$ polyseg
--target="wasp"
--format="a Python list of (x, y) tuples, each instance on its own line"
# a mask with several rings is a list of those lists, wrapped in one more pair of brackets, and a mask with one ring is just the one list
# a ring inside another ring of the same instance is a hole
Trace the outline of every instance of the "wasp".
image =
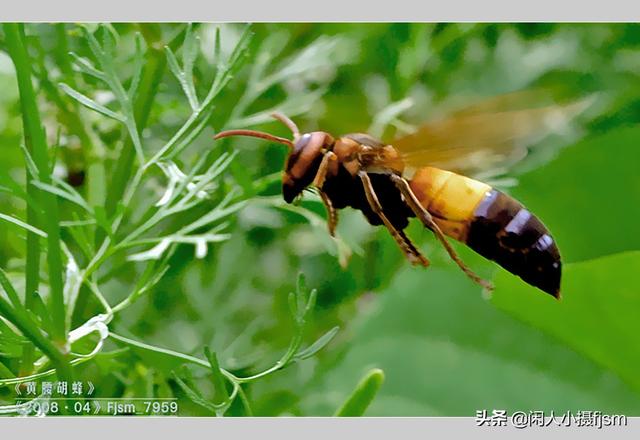
[(463, 174), (520, 159), (526, 151), (525, 141), (547, 130), (553, 121), (566, 120), (570, 114), (576, 113), (576, 105), (548, 105), (537, 108), (514, 108), (514, 104), (523, 100), (517, 95), (504, 95), (457, 112), (446, 118), (423, 124), (412, 133), (386, 143), (366, 134), (358, 133), (335, 137), (324, 130), (301, 134), (293, 120), (278, 112), (272, 115), (292, 132), (293, 140), (254, 130), (236, 129), (219, 132), (214, 139), (235, 136), (251, 136), (286, 145), (289, 149), (282, 178), (282, 192), (285, 202), (292, 203), (309, 185), (316, 188), (327, 211), (329, 234), (334, 235), (338, 219), (338, 210), (349, 207), (362, 211), (369, 223), (386, 227), (405, 256), (414, 265), (429, 266), (429, 261), (404, 233), (410, 218), (416, 218), (435, 235), (451, 258), (469, 278), (490, 291), (494, 286), (477, 275), (463, 262), (447, 239), (455, 239), (523, 280), (556, 298), (560, 299), (561, 259), (557, 245), (547, 227), (532, 213), (518, 201), (488, 184)]

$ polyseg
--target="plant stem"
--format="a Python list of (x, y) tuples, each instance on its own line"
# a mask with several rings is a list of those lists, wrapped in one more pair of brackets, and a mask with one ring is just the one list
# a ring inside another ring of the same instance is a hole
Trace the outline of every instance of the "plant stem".
[(238, 394), (245, 409), (245, 416), (250, 417), (254, 416), (253, 415), (253, 411), (251, 407), (250, 403), (244, 391), (240, 385), (238, 388)]
[[(115, 340), (136, 348), (142, 349), (172, 357), (194, 364), (207, 369), (210, 371), (212, 367), (209, 362), (193, 356), (167, 349), (154, 346), (122, 336), (113, 332), (110, 332), (110, 337)], [(238, 378), (230, 372), (220, 367), (220, 372), (230, 381), (233, 383), (238, 383)]]
[(70, 380), (72, 376), (71, 369), (67, 356), (55, 345), (48, 338), (44, 336), (36, 324), (30, 319), (29, 315), (12, 307), (4, 298), (0, 297), (0, 314), (17, 327), (25, 336), (29, 338), (34, 345), (41, 349), (43, 353), (51, 359), (56, 368), (58, 375), (66, 380)]
[[(25, 287), (25, 308), (30, 312), (33, 307), (33, 299), (35, 294), (39, 287), (40, 255), (40, 244), (38, 235), (31, 231), (27, 231), (26, 256)], [(34, 353), (34, 349), (33, 345), (26, 344), (23, 350), (20, 367), (20, 376), (31, 374), (33, 369)], [(27, 168), (26, 173), (27, 194), (36, 201), (38, 195), (38, 191), (36, 187), (31, 184), (32, 178)], [(33, 225), (37, 224), (37, 214), (31, 204), (27, 204), (27, 215), (26, 219), (27, 223)]]
[[(24, 43), (25, 39), (23, 25), (12, 23), (4, 23), (5, 40), (16, 69), (24, 129), (25, 143), (38, 169), (39, 179), (45, 183), (51, 183), (49, 159), (45, 133), (41, 121), (36, 97), (31, 80), (31, 63)], [(43, 191), (39, 196), (45, 211), (44, 222), (44, 229), (47, 233), (48, 252), (47, 256), (49, 277), (51, 317), (53, 322), (52, 337), (62, 351), (66, 351), (66, 329), (65, 308), (63, 292), (63, 268), (61, 254), (58, 206), (56, 196)]]

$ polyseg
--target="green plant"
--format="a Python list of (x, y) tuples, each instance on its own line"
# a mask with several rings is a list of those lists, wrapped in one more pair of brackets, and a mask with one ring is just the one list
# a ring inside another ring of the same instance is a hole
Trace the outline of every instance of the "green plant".
[[(208, 347), (205, 348), (205, 355), (209, 362), (208, 364), (198, 360), (197, 364), (207, 366), (211, 369), (215, 392), (214, 400), (210, 401), (204, 398), (198, 387), (193, 384), (193, 379), (188, 369), (183, 370), (184, 380), (174, 374), (175, 379), (180, 387), (191, 400), (216, 415), (223, 415), (233, 401), (236, 395), (240, 395), (246, 415), (253, 415), (251, 407), (242, 389), (243, 384), (250, 383), (285, 368), (291, 364), (308, 358), (314, 355), (332, 340), (338, 331), (339, 327), (334, 327), (306, 348), (301, 349), (305, 327), (316, 301), (316, 290), (308, 291), (304, 283), (304, 277), (300, 274), (295, 293), (291, 292), (289, 296), (289, 303), (291, 315), (294, 323), (294, 334), (285, 353), (273, 366), (253, 375), (246, 377), (238, 377), (220, 368), (215, 354), (210, 351)], [(225, 384), (225, 379), (232, 384), (232, 390), (229, 394)]]
[[(162, 63), (145, 64), (143, 60), (159, 58), (157, 27), (145, 28), (146, 32), (134, 34), (130, 74), (123, 79), (119, 47), (124, 44), (113, 26), (78, 27), (88, 51), (85, 56), (70, 51), (72, 67), (90, 84), (104, 89), (113, 99), (107, 104), (77, 88), (80, 81), (70, 76), (57, 87), (73, 101), (64, 101), (54, 88), (46, 89), (66, 111), (75, 102), (93, 112), (87, 118), (104, 117), (115, 122), (115, 126), (96, 119), (95, 124), (115, 131), (120, 124), (123, 134), (117, 150), (101, 144), (99, 156), (91, 156), (94, 145), (86, 146), (88, 155), (102, 164), (89, 170), (90, 200), (53, 172), (57, 150), (48, 146), (31, 78), (33, 74), (23, 26), (10, 24), (4, 26), (6, 42), (17, 72), (27, 148), (22, 149), (27, 170), (26, 191), (10, 178), (2, 179), (10, 185), (9, 194), (23, 199), (28, 207), (26, 222), (2, 213), (2, 220), (26, 231), (28, 239), (25, 273), (26, 284), (23, 300), (5, 272), (0, 272), (0, 282), (9, 300), (0, 297), (0, 313), (15, 329), (1, 321), (0, 338), (4, 344), (22, 344), (18, 376), (3, 364), (0, 386), (19, 384), (55, 375), (61, 380), (72, 380), (72, 367), (106, 354), (103, 349), (108, 339), (130, 348), (170, 356), (182, 363), (192, 363), (209, 369), (216, 388), (216, 403), (207, 402), (176, 373), (172, 377), (190, 399), (221, 416), (239, 395), (249, 415), (252, 410), (241, 385), (261, 378), (311, 356), (327, 344), (337, 332), (336, 326), (305, 349), (301, 349), (304, 328), (315, 303), (316, 291), (307, 292), (302, 276), (289, 300), (294, 321), (294, 336), (284, 356), (269, 369), (243, 378), (221, 368), (215, 353), (205, 348), (207, 361), (131, 339), (114, 332), (114, 319), (145, 295), (150, 293), (170, 268), (170, 262), (179, 245), (193, 245), (196, 258), (205, 258), (209, 246), (229, 239), (228, 224), (250, 195), (225, 178), (236, 153), (214, 149), (198, 157), (185, 173), (176, 161), (212, 121), (218, 96), (225, 91), (249, 54), (252, 33), (246, 25), (229, 53), (223, 53), (220, 28), (215, 31), (213, 61), (215, 74), (201, 100), (194, 69), (201, 47), (194, 25), (184, 26), (164, 49), (168, 67), (187, 100), (191, 114), (154, 152), (145, 145), (143, 134), (158, 87), (150, 82), (159, 81)], [(245, 90), (226, 123), (251, 125), (264, 122), (270, 110), (247, 114), (248, 107), (264, 92), (294, 76), (305, 75), (320, 58), (317, 53), (330, 51), (337, 40), (327, 39), (318, 41), (271, 72), (266, 64), (278, 40), (266, 40), (247, 79)], [(138, 266), (142, 269), (128, 293), (116, 303), (104, 291), (104, 285), (124, 270)], [(276, 105), (296, 115), (310, 99), (317, 99), (323, 89), (314, 89), (305, 94), (295, 93)], [(93, 296), (103, 310), (76, 326), (79, 299), (84, 305), (88, 294)], [(157, 197), (147, 186), (158, 180), (153, 171), (160, 170), (165, 181), (163, 195)], [(47, 279), (39, 278), (40, 255), (47, 255)], [(96, 186), (106, 184), (111, 173), (114, 186), (100, 198)], [(43, 84), (51, 85), (43, 62), (39, 71)], [(104, 133), (91, 134), (97, 145), (104, 142)], [(95, 341), (88, 353), (80, 353), (93, 337)], [(40, 292), (47, 291), (48, 305), (44, 305)], [(231, 393), (227, 393), (225, 381), (232, 384)], [(115, 160), (109, 160), (108, 151), (115, 153)], [(15, 410), (25, 411), (26, 405), (18, 405)], [(181, 51), (181, 62), (176, 55), (175, 47)], [(68, 126), (69, 133), (78, 126)]]
[(378, 369), (373, 369), (366, 374), (357, 385), (353, 393), (336, 412), (334, 416), (347, 417), (362, 416), (372, 401), (382, 385), (384, 378), (384, 374), (382, 370)]
[[(637, 301), (638, 234), (637, 116), (640, 100), (638, 59), (640, 27), (635, 24), (305, 23), (223, 24), (57, 24), (0, 27), (0, 381), (0, 413), (31, 413), (34, 405), (16, 404), (16, 386), (30, 402), (44, 401), (48, 396), (24, 395), (31, 382), (54, 381), (65, 368), (73, 381), (93, 381), (97, 398), (176, 398), (182, 415), (330, 416), (339, 413), (396, 416), (470, 416), (483, 409), (561, 412), (593, 409), (631, 415), (639, 412)], [(556, 97), (598, 96), (592, 107), (576, 121), (581, 130), (566, 137), (551, 137), (531, 146), (529, 158), (508, 173), (509, 191), (543, 221), (558, 242), (563, 261), (563, 300), (558, 304), (455, 242), (464, 261), (497, 286), (490, 300), (460, 274), (423, 226), (412, 220), (407, 233), (433, 264), (426, 270), (408, 267), (386, 231), (369, 226), (360, 213), (341, 209), (337, 240), (328, 236), (322, 202), (311, 192), (291, 206), (281, 199), (281, 172), (286, 149), (260, 140), (240, 138), (212, 141), (215, 131), (248, 127), (290, 137), (286, 128), (268, 118), (272, 109), (286, 112), (304, 132), (324, 130), (336, 135), (362, 131), (388, 138), (467, 103), (514, 90), (546, 90)], [(312, 319), (306, 318), (303, 331), (291, 314), (289, 292), (306, 305), (311, 294), (295, 282), (299, 272), (316, 291)], [(338, 325), (341, 330), (321, 351), (299, 363), (295, 357)], [(42, 215), (47, 203), (55, 203), (58, 210)]]

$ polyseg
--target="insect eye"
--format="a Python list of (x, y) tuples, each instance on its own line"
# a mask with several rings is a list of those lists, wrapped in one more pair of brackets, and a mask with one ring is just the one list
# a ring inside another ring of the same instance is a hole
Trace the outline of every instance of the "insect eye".
[(311, 138), (311, 134), (309, 133), (305, 133), (307, 134), (302, 135), (299, 140), (295, 144), (293, 152), (296, 153), (300, 152), (309, 142)]

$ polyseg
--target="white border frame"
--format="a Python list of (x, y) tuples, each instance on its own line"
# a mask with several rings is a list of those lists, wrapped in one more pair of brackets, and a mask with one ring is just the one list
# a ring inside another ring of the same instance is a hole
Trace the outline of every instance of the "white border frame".
[(55, 21), (78, 22), (110, 21), (117, 22), (183, 22), (188, 21), (211, 22), (328, 22), (459, 22), (464, 21), (485, 22), (640, 22), (640, 3), (632, 0), (608, 0), (604, 2), (595, 2), (587, 0), (433, 0), (350, 1), (338, 0), (216, 0), (207, 2), (202, 0), (181, 0), (177, 2), (133, 0), (48, 0), (6, 0), (2, 6), (0, 21), (51, 22)]

